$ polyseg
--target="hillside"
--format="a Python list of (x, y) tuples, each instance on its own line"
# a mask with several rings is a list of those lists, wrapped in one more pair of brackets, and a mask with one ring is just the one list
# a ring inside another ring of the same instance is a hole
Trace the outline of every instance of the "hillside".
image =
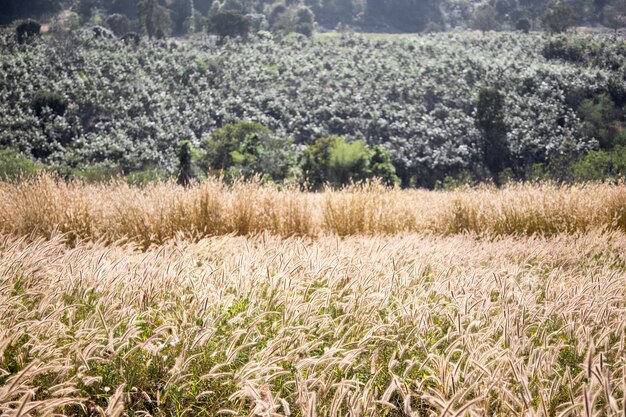
[(180, 140), (188, 140), (200, 151), (206, 151), (216, 129), (245, 120), (268, 128), (272, 139), (284, 143), (280, 150), (290, 152), (280, 160), (299, 160), (303, 147), (329, 135), (343, 135), (349, 140), (363, 139), (369, 146), (380, 145), (389, 151), (393, 164), (404, 185), (432, 186), (446, 178), (487, 178), (493, 171), (489, 158), (500, 160), (498, 171), (522, 180), (538, 170), (562, 178), (571, 175), (570, 167), (561, 167), (564, 157), (570, 164), (590, 150), (610, 152), (625, 143), (621, 130), (626, 93), (624, 77), (626, 43), (612, 38), (578, 35), (549, 37), (508, 33), (485, 35), (465, 32), (421, 36), (367, 37), (351, 35), (310, 39), (293, 35), (279, 40), (266, 35), (244, 42), (229, 41), (218, 45), (208, 37), (176, 41), (142, 41), (140, 46), (84, 35), (46, 38), (27, 45), (15, 45), (10, 34), (1, 37), (0, 92), (0, 146), (10, 147), (61, 170), (95, 168), (124, 174), (153, 168), (173, 175), (178, 169), (177, 151)]

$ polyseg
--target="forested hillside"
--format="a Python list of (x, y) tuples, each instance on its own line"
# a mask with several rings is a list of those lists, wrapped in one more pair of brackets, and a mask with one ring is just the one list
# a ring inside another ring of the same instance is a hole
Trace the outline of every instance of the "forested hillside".
[(468, 27), (480, 30), (517, 29), (521, 30), (542, 29), (554, 32), (561, 32), (574, 25), (603, 25), (614, 30), (626, 24), (626, 2), (622, 0), (366, 0), (3, 0), (0, 10), (0, 24), (7, 24), (17, 19), (35, 18), (54, 23), (67, 20), (67, 11), (75, 25), (105, 25), (122, 35), (129, 31), (144, 33), (150, 36), (182, 35), (209, 29), (222, 33), (237, 33), (261, 29), (283, 32), (294, 31), (310, 35), (317, 23), (320, 30), (330, 30), (338, 25), (354, 27), (361, 31), (402, 32), (437, 31)]
[(623, 107), (626, 103), (626, 43), (609, 37), (506, 34), (437, 34), (425, 36), (366, 37), (357, 35), (315, 38), (293, 35), (280, 39), (264, 33), (245, 42), (231, 41), (218, 42), (201, 36), (195, 40), (130, 42), (96, 37), (83, 32), (18, 43), (11, 32), (0, 39), (0, 146), (16, 150), (67, 175), (129, 174), (155, 176), (183, 174), (182, 181), (211, 172), (250, 176), (260, 171), (273, 180), (295, 179), (316, 185), (380, 176), (391, 184), (400, 179), (403, 185), (435, 187), (445, 182), (542, 178), (595, 179), (621, 175), (626, 165)]

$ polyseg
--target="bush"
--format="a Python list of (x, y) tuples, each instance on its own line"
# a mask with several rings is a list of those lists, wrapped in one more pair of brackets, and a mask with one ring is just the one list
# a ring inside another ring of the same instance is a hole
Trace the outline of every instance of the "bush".
[(129, 185), (140, 186), (145, 186), (152, 183), (155, 183), (166, 180), (169, 177), (165, 171), (153, 167), (144, 170), (132, 172), (125, 176), (125, 180)]
[(121, 38), (123, 42), (127, 45), (136, 47), (140, 44), (141, 40), (141, 36), (138, 33), (134, 32), (130, 32), (128, 33), (127, 33)]
[(594, 181), (603, 180), (609, 178), (623, 178), (626, 174), (626, 146), (617, 146), (608, 152), (604, 150), (592, 151), (573, 164), (572, 169), (572, 173), (573, 179), (580, 181)]
[(585, 48), (577, 39), (571, 39), (562, 35), (550, 39), (544, 46), (542, 50), (542, 55), (547, 59), (559, 59), (574, 63), (584, 62)]
[(390, 152), (381, 146), (373, 146), (370, 157), (371, 175), (380, 179), (384, 184), (390, 186), (398, 186), (400, 181), (396, 173), (396, 170), (393, 164)]
[(63, 166), (54, 168), (54, 172), (58, 175), (68, 180), (75, 179), (88, 183), (108, 183), (115, 179), (122, 177), (122, 169), (117, 165), (109, 163), (96, 163), (89, 165), (85, 165), (78, 167), (71, 167)]
[(597, 140), (602, 149), (610, 148), (613, 144), (613, 139), (618, 135), (618, 128), (615, 121), (620, 119), (621, 111), (617, 108), (609, 95), (605, 93), (602, 93), (592, 99), (585, 99), (576, 110), (583, 122), (582, 130), (586, 135)]
[(35, 175), (39, 170), (38, 165), (33, 161), (22, 156), (14, 150), (0, 148), (0, 180), (10, 179), (10, 180), (22, 178)]

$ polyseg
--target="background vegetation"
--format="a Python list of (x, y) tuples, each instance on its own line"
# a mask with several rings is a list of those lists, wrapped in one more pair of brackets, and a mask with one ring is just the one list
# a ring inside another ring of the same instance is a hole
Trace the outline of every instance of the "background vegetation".
[(128, 174), (132, 179), (179, 176), (181, 142), (188, 141), (188, 177), (201, 179), (207, 174), (225, 175), (226, 180), (262, 172), (267, 180), (300, 182), (314, 187), (379, 176), (389, 185), (400, 181), (403, 186), (439, 187), (487, 180), (502, 183), (510, 179), (586, 180), (619, 177), (624, 174), (624, 106), (626, 102), (626, 42), (609, 37), (577, 35), (471, 34), (437, 34), (422, 36), (366, 37), (352, 34), (314, 39), (294, 35), (275, 39), (262, 33), (244, 42), (228, 40), (218, 43), (206, 38), (173, 41), (121, 40), (90, 32), (65, 32), (19, 44), (11, 32), (0, 37), (0, 80), (0, 145), (40, 162), (63, 175), (95, 179)]

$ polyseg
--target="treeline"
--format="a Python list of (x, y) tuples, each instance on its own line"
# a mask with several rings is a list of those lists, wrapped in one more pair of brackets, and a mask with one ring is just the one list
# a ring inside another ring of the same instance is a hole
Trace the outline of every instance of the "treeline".
[(615, 30), (626, 26), (626, 0), (392, 0), (4, 0), (0, 12), (0, 24), (8, 24), (18, 19), (31, 18), (42, 19), (57, 25), (99, 25), (108, 27), (120, 37), (130, 32), (153, 37), (179, 36), (208, 31), (223, 36), (244, 36), (249, 32), (267, 30), (282, 34), (294, 32), (310, 35), (316, 26), (324, 30), (352, 27), (362, 31), (399, 32), (443, 31), (455, 28), (470, 28), (478, 30), (522, 30), (540, 29), (552, 32), (562, 32), (575, 25), (601, 24)]

